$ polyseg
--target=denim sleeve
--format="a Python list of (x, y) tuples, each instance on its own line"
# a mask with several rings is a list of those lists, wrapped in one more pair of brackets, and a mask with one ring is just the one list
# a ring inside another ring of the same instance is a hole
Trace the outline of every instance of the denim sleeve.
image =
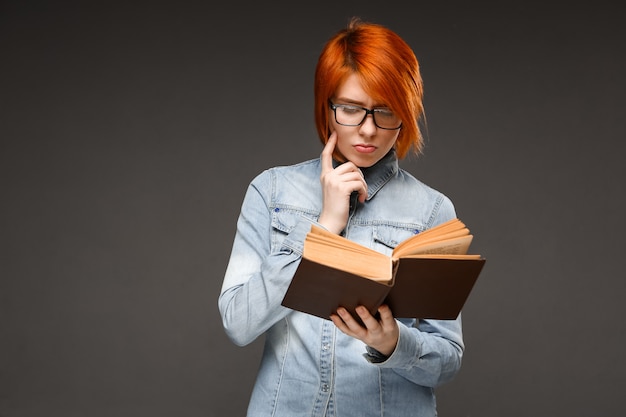
[(398, 323), (400, 330), (400, 335), (395, 351), (388, 357), (384, 357), (369, 350), (366, 356), (369, 361), (383, 368), (390, 368), (410, 381), (423, 386), (435, 387), (453, 379), (460, 369), (464, 347), (461, 328), (461, 316), (455, 320), (420, 320), (418, 327), (414, 328)]
[(228, 336), (234, 343), (240, 346), (247, 345), (292, 311), (280, 305), (301, 258), (304, 239), (311, 226), (311, 221), (303, 218), (273, 251), (271, 245), (271, 226), (270, 201), (272, 182), (271, 172), (266, 171), (253, 180), (246, 193), (238, 220), (236, 232), (218, 303), (223, 325)]
[[(398, 321), (400, 332), (399, 339), (395, 350), (390, 356), (386, 357), (368, 347), (365, 358), (377, 366), (384, 368), (390, 368), (410, 381), (423, 386), (435, 387), (453, 379), (460, 369), (465, 346), (463, 339), (461, 315), (455, 320), (419, 320), (417, 326), (410, 326)], [(432, 226), (439, 224), (456, 216), (453, 204), (448, 198), (444, 196), (434, 212)]]

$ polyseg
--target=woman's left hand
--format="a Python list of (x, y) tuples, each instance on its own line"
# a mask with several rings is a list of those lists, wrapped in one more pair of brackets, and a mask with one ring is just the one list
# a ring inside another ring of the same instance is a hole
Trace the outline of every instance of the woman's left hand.
[(381, 305), (378, 310), (380, 320), (371, 315), (365, 307), (361, 306), (357, 307), (356, 311), (365, 326), (361, 325), (345, 308), (339, 307), (336, 314), (332, 314), (330, 318), (337, 327), (345, 334), (360, 340), (372, 348), (386, 356), (391, 355), (395, 349), (399, 336), (399, 330), (398, 325), (389, 307), (385, 305)]

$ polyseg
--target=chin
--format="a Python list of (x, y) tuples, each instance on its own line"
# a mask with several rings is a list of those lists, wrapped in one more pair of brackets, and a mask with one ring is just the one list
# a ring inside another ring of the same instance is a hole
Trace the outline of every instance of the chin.
[(364, 154), (352, 151), (347, 153), (348, 155), (347, 157), (342, 153), (336, 150), (333, 156), (338, 162), (343, 163), (350, 161), (358, 167), (361, 168), (366, 168), (370, 167), (378, 162), (382, 157), (376, 152), (369, 154)]
[(360, 168), (368, 168), (377, 163), (380, 159), (372, 156), (368, 157), (365, 157), (358, 155), (353, 158), (350, 158), (351, 163), (352, 162)]

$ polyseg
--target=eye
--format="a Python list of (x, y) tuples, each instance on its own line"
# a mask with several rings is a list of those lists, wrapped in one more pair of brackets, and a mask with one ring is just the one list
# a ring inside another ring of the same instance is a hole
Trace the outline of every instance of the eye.
[(376, 113), (377, 117), (378, 117), (386, 119), (391, 119), (395, 118), (395, 114), (389, 109), (385, 108), (378, 108), (374, 110)]
[(339, 107), (343, 112), (349, 115), (357, 114), (362, 112), (362, 109), (355, 106), (343, 105)]

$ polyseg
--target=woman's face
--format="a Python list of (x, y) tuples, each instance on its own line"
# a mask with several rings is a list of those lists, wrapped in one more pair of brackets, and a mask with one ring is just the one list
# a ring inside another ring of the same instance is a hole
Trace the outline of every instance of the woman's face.
[[(331, 111), (329, 120), (330, 130), (337, 132), (337, 142), (335, 152), (339, 152), (345, 159), (352, 162), (359, 167), (364, 168), (372, 166), (387, 154), (394, 145), (401, 129), (391, 130), (381, 129), (374, 124), (373, 115), (369, 114), (360, 126), (346, 126), (338, 124), (335, 119), (333, 112)], [(385, 107), (385, 103), (375, 102), (363, 89), (357, 75), (351, 74), (338, 89), (335, 95), (331, 100), (334, 104), (349, 104), (363, 107), (368, 109)]]

